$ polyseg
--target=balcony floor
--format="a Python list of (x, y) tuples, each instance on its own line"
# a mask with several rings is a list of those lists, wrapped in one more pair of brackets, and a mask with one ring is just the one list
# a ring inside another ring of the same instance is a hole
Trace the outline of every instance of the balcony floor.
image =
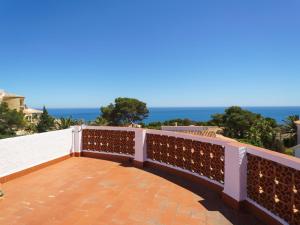
[(163, 173), (158, 173), (151, 169), (142, 170), (117, 163), (103, 160), (87, 158), (72, 158), (29, 174), (6, 183), (2, 187), (6, 195), (0, 201), (0, 224), (7, 225), (49, 225), (64, 224), (69, 225), (134, 224), (176, 224), (180, 225), (195, 224), (214, 224), (218, 225), (229, 224), (263, 224), (249, 214), (235, 211), (230, 209), (223, 204), (218, 195), (204, 187), (190, 185), (183, 180)]

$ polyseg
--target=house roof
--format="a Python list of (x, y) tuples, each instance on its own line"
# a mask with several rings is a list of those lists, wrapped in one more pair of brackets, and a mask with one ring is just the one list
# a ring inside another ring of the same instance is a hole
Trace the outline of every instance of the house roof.
[(296, 121), (295, 120), (295, 124), (300, 125), (300, 120)]
[(23, 111), (24, 114), (39, 114), (44, 113), (40, 110), (38, 110), (31, 108), (25, 108)]
[(7, 98), (14, 98), (12, 97), (19, 98), (24, 98), (24, 96), (19, 95), (12, 93), (7, 92), (3, 90), (0, 90), (0, 99)]

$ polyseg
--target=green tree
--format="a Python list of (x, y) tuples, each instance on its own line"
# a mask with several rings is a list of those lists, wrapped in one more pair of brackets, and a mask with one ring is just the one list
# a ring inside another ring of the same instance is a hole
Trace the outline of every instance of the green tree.
[(29, 123), (31, 122), (26, 121), (25, 130), (28, 134), (32, 134), (37, 132), (37, 126), (33, 123)]
[(277, 139), (277, 133), (276, 129), (277, 125), (275, 120), (268, 118), (260, 118), (256, 123), (251, 126), (247, 135), (247, 142), (254, 145), (261, 147), (263, 147), (274, 150), (279, 151), (283, 151), (282, 146), (279, 139)]
[(149, 112), (145, 103), (133, 98), (116, 98), (114, 104), (112, 103), (105, 107), (101, 107), (101, 113), (102, 113), (101, 117), (107, 121), (108, 125), (115, 125), (119, 126), (128, 125), (137, 122), (141, 121), (148, 117)]
[(297, 127), (295, 123), (295, 121), (298, 121), (299, 119), (299, 115), (290, 115), (292, 116), (288, 116), (283, 122), (284, 122), (283, 128), (286, 133), (295, 134), (297, 131)]
[(59, 130), (60, 129), (66, 129), (72, 126), (77, 125), (81, 125), (81, 121), (75, 120), (71, 118), (73, 117), (69, 117), (67, 118), (61, 117), (56, 123), (56, 124)]
[(16, 135), (16, 131), (21, 128), (24, 127), (25, 124), (24, 117), (23, 113), (19, 112), (18, 112), (15, 110), (11, 110), (9, 109), (7, 104), (5, 103), (1, 103), (0, 106), (0, 138), (3, 138), (12, 136)]
[(250, 129), (252, 125), (256, 123), (261, 117), (261, 115), (245, 110), (240, 107), (234, 106), (231, 107), (227, 109), (226, 109), (224, 114), (216, 114), (212, 115), (212, 119), (209, 123), (209, 124), (216, 125), (224, 128), (224, 135), (229, 137), (238, 139), (242, 139), (246, 138), (247, 133)]
[(284, 133), (286, 137), (284, 140), (285, 146), (288, 147), (292, 147), (296, 145), (297, 143), (297, 127), (295, 123), (295, 121), (299, 120), (299, 115), (292, 115), (290, 116), (289, 116), (283, 121), (284, 123), (282, 128), (283, 132)]
[(45, 132), (51, 130), (55, 128), (55, 125), (54, 118), (48, 114), (48, 112), (45, 106), (43, 108), (43, 112), (40, 117), (36, 128), (38, 133)]
[(221, 127), (224, 127), (224, 114), (217, 113), (212, 115), (211, 116), (212, 119), (209, 121), (208, 122), (209, 124), (214, 125)]
[(95, 120), (90, 123), (90, 125), (97, 125), (100, 126), (98, 125), (104, 126), (108, 124), (108, 121), (101, 116), (98, 116)]
[(189, 126), (195, 124), (195, 122), (191, 120), (186, 118), (184, 119), (177, 118), (177, 119), (168, 120), (164, 122), (163, 121), (163, 125), (168, 126), (174, 126), (176, 124), (179, 126)]
[(281, 135), (279, 127), (275, 120), (271, 118), (265, 118), (259, 114), (254, 113), (247, 110), (242, 109), (241, 107), (234, 106), (225, 110), (225, 114), (216, 114), (212, 116), (212, 120), (208, 122), (208, 124), (223, 127), (223, 131), (224, 135), (233, 138), (237, 139), (243, 142), (277, 151), (283, 151), (284, 147), (281, 139)]
[(161, 129), (162, 123), (158, 121), (156, 122), (152, 122), (144, 126), (147, 128), (151, 129), (155, 129), (160, 130)]

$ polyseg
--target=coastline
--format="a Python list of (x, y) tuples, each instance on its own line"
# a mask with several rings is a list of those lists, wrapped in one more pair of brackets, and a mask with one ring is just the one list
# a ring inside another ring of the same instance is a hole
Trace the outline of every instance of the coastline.
[[(208, 121), (211, 117), (212, 114), (219, 113), (223, 113), (227, 107), (149, 107), (149, 117), (143, 122), (148, 123), (158, 121), (162, 122), (162, 121), (174, 119), (179, 118), (183, 119), (187, 118), (191, 120), (198, 121)], [(282, 122), (287, 116), (296, 114), (300, 115), (300, 106), (251, 106), (249, 107), (243, 107), (243, 108), (253, 112), (258, 113), (266, 117), (270, 117), (275, 119), (278, 123), (282, 123)], [(82, 119), (86, 121), (90, 121), (95, 119), (100, 113), (100, 108), (48, 108), (49, 114), (57, 118), (64, 117), (71, 117), (74, 119)]]

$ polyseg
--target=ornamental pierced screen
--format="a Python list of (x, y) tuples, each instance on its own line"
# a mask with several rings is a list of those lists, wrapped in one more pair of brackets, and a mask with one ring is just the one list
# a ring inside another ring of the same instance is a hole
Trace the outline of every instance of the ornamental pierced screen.
[(209, 178), (223, 184), (224, 182), (224, 148), (223, 146), (191, 140), (190, 139), (178, 138), (172, 136), (149, 134), (148, 133), (146, 137), (147, 147), (147, 156), (149, 159), (184, 169), (189, 171)]
[(124, 131), (104, 130), (88, 129), (84, 129), (82, 135), (82, 146), (83, 150), (116, 153), (121, 154), (134, 155), (135, 151), (134, 146), (135, 148), (135, 132), (131, 131)]
[(247, 191), (248, 197), (286, 221), (290, 224), (296, 225), (300, 225), (300, 171), (254, 155), (248, 153), (247, 156), (248, 161), (247, 168)]

